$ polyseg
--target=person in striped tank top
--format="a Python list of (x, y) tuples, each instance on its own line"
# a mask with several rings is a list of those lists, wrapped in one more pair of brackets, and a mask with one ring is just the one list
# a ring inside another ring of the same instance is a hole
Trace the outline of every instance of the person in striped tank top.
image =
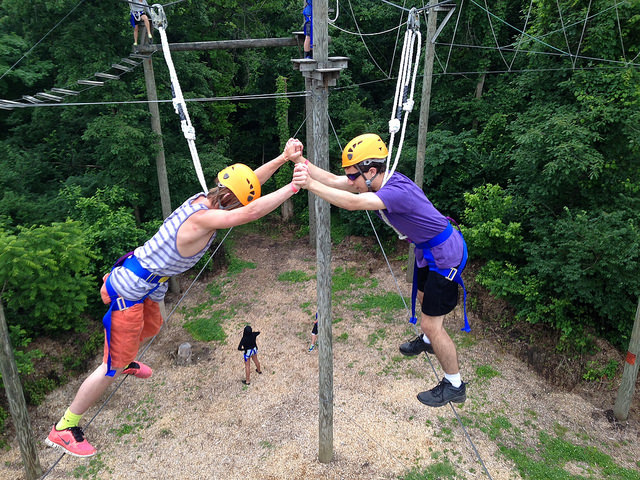
[(291, 183), (267, 195), (261, 196), (261, 185), (272, 176), (279, 167), (300, 153), (294, 141), (290, 139), (281, 155), (254, 170), (245, 165), (235, 164), (224, 169), (218, 175), (218, 185), (207, 193), (196, 193), (168, 216), (156, 234), (124, 260), (120, 259), (109, 274), (105, 275), (100, 293), (105, 304), (111, 305), (103, 321), (105, 328), (105, 344), (103, 362), (83, 382), (66, 412), (45, 440), (46, 444), (77, 457), (95, 456), (96, 450), (85, 438), (79, 423), (83, 415), (97, 401), (120, 374), (128, 374), (140, 378), (149, 378), (153, 371), (145, 364), (135, 361), (141, 342), (158, 334), (162, 324), (159, 302), (163, 300), (168, 287), (167, 281), (170, 277), (184, 272), (196, 264), (212, 243), (218, 230), (245, 224), (258, 219), (273, 211), (299, 190), (306, 180), (306, 172), (294, 173)]

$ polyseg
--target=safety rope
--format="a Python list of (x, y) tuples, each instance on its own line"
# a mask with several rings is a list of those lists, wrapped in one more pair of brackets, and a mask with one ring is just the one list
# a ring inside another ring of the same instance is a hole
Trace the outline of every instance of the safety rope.
[(170, 75), (174, 109), (179, 116), (181, 121), (182, 132), (187, 140), (196, 174), (204, 193), (208, 192), (206, 181), (202, 169), (195, 143), (195, 130), (190, 119), (171, 56), (166, 32), (167, 22), (163, 7), (158, 4), (154, 4), (151, 8), (151, 18), (154, 26), (160, 33), (164, 57), (168, 67)]
[[(421, 50), (421, 35), (419, 29), (419, 18), (417, 9), (412, 8), (409, 13), (401, 57), (397, 82), (389, 127), (390, 138), (388, 144), (388, 152), (386, 168), (382, 183), (383, 187), (395, 171), (401, 154), (409, 113), (413, 110), (415, 85)], [(393, 165), (390, 167), (394, 147), (395, 137), (397, 132), (401, 132)]]

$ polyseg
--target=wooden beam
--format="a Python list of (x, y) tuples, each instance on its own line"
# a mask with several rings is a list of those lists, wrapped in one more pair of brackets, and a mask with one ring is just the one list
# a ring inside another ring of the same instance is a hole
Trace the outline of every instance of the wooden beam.
[[(288, 38), (288, 37), (283, 38), (246, 39), (213, 41), (196, 42), (180, 43), (170, 43), (169, 46), (170, 51), (182, 51), (213, 50), (239, 49), (250, 48), (283, 47), (291, 46), (293, 47), (301, 45), (298, 39), (294, 37)], [(141, 45), (138, 49), (140, 53), (152, 53), (158, 51), (162, 51), (162, 44), (152, 44), (150, 45)]]

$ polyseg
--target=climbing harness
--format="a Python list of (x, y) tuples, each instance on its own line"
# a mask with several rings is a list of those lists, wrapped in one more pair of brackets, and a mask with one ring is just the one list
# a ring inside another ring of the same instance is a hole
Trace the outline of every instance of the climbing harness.
[[(431, 249), (447, 240), (453, 234), (454, 230), (451, 222), (456, 223), (452, 218), (446, 217), (449, 221), (446, 228), (442, 232), (426, 242), (420, 243), (413, 242), (416, 248), (420, 248), (423, 252), (423, 256), (427, 263), (430, 272), (438, 273), (448, 280), (458, 283), (463, 288), (463, 298), (464, 326), (461, 330), (466, 332), (470, 332), (470, 327), (467, 316), (466, 303), (467, 292), (461, 275), (466, 265), (468, 257), (468, 252), (466, 243), (462, 234), (458, 227), (455, 231), (460, 235), (463, 245), (463, 254), (462, 259), (458, 267), (447, 269), (442, 269), (437, 267)], [(417, 258), (414, 263), (414, 267), (412, 287), (412, 307), (411, 316), (409, 322), (415, 325), (417, 324), (416, 309), (418, 268)]]
[[(398, 78), (389, 126), (390, 139), (388, 143), (388, 153), (386, 169), (382, 185), (386, 183), (394, 172), (401, 154), (409, 113), (413, 110), (415, 83), (420, 58), (421, 46), (421, 34), (419, 30), (419, 10), (412, 8), (409, 12), (403, 47), (400, 62)], [(391, 159), (393, 155), (395, 136), (400, 131), (398, 146), (393, 164), (390, 169)]]
[(181, 128), (189, 146), (195, 171), (204, 193), (208, 191), (195, 143), (195, 130), (191, 122), (187, 109), (186, 103), (183, 96), (171, 56), (166, 33), (167, 21), (165, 13), (162, 6), (158, 4), (151, 5), (151, 19), (154, 26), (160, 33), (163, 52), (170, 74), (173, 103), (175, 112), (179, 115), (181, 122)]
[(119, 258), (112, 267), (111, 271), (118, 267), (123, 266), (148, 283), (156, 285), (140, 299), (136, 300), (128, 300), (118, 295), (111, 284), (111, 275), (109, 275), (105, 281), (105, 287), (111, 300), (110, 307), (103, 317), (103, 325), (105, 329), (105, 336), (107, 344), (107, 372), (105, 376), (114, 377), (116, 370), (111, 368), (111, 352), (110, 348), (111, 342), (111, 319), (113, 311), (119, 311), (127, 309), (137, 304), (141, 303), (158, 288), (162, 284), (169, 280), (169, 276), (161, 276), (153, 273), (142, 267), (132, 251)]

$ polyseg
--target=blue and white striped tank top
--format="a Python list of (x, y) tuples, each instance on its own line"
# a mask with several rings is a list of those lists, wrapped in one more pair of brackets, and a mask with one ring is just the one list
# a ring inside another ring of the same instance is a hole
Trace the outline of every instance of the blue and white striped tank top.
[[(209, 208), (202, 204), (190, 204), (196, 199), (204, 194), (198, 193), (187, 200), (166, 219), (156, 234), (143, 245), (135, 249), (134, 254), (142, 266), (151, 272), (164, 276), (172, 276), (184, 272), (196, 264), (210, 246), (215, 238), (215, 232), (211, 237), (203, 249), (191, 257), (182, 257), (177, 248), (177, 233), (182, 224), (195, 212)], [(111, 272), (111, 284), (119, 295), (128, 300), (136, 300), (143, 297), (156, 286), (143, 280), (129, 270), (123, 267), (118, 267)], [(158, 301), (163, 299), (168, 287), (168, 283), (163, 283), (150, 296), (151, 300)]]

